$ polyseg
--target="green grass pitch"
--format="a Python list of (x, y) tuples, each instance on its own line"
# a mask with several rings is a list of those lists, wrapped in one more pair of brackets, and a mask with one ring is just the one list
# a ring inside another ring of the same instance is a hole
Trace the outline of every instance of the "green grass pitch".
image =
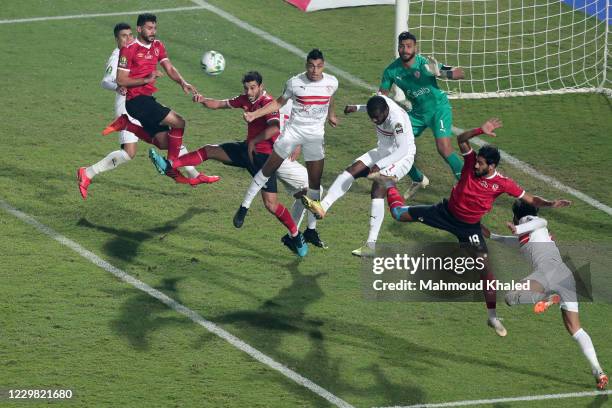
[[(386, 406), (589, 391), (596, 389), (586, 360), (563, 327), (556, 311), (535, 317), (529, 307), (509, 309), (501, 303), (497, 306), (510, 335), (502, 340), (487, 327), (483, 303), (431, 303), (375, 302), (364, 299), (361, 287), (361, 261), (350, 254), (367, 236), (370, 203), (368, 182), (361, 179), (318, 226), (330, 249), (314, 249), (300, 262), (279, 243), (284, 231), (256, 199), (242, 230), (233, 229), (231, 219), (250, 181), (247, 172), (210, 162), (203, 169), (223, 177), (220, 183), (191, 189), (157, 175), (146, 157), (147, 146), (141, 143), (136, 159), (116, 170), (98, 176), (91, 185), (88, 201), (81, 200), (75, 181), (76, 168), (92, 164), (117, 148), (116, 136), (102, 137), (99, 132), (112, 118), (113, 94), (100, 88), (106, 59), (114, 47), (111, 28), (121, 20), (135, 25), (135, 14), (0, 25), (1, 132), (0, 199), (73, 240), (110, 263), (159, 290), (356, 407)], [(328, 407), (325, 400), (250, 357), (154, 299), (123, 282), (5, 212), (0, 211), (0, 261), (0, 388), (72, 388), (75, 398), (53, 406), (101, 407)], [(612, 203), (609, 162), (612, 155), (610, 99), (596, 94), (460, 101), (452, 101), (456, 127), (474, 127), (490, 116), (499, 116), (505, 123), (494, 142), (507, 152), (607, 205)], [(241, 93), (240, 75), (249, 70), (259, 69), (270, 92), (277, 96), (288, 77), (303, 70), (302, 59), (204, 10), (159, 13), (158, 37), (166, 43), (171, 60), (184, 76), (209, 97), (224, 98)], [(211, 4), (302, 49), (322, 48), (329, 62), (375, 86), (392, 53), (394, 10), (388, 5), (305, 14), (279, 0), (209, 0)], [(591, 245), (612, 244), (610, 216), (502, 162), (501, 169), (531, 192), (550, 198), (569, 198), (575, 202), (571, 208), (543, 212), (558, 241)], [(371, 92), (341, 79), (335, 103), (341, 122), (337, 129), (327, 129), (324, 186), (328, 187), (340, 171), (375, 144), (375, 135), (365, 116), (340, 114), (344, 104), (365, 101)], [(243, 139), (246, 130), (239, 111), (207, 111), (195, 105), (167, 77), (158, 80), (159, 99), (187, 119), (186, 146)], [(0, 20), (194, 6), (191, 1), (141, 1), (9, 0), (0, 7)], [(454, 179), (436, 151), (430, 132), (419, 138), (417, 162), (433, 184), (417, 196), (416, 204), (433, 203), (448, 195)], [(581, 319), (592, 338), (604, 369), (612, 367), (610, 304), (581, 303)], [(395, 223), (387, 216), (380, 237), (380, 243), (454, 242), (450, 235), (421, 226)], [(601, 407), (610, 401), (604, 396), (497, 404), (502, 407)], [(217, 77), (204, 76), (198, 63), (202, 53), (210, 48), (222, 52), (228, 64), (225, 72)], [(500, 198), (484, 223), (501, 232), (510, 215), (510, 198)], [(280, 198), (288, 206), (292, 200), (281, 191)], [(2, 399), (1, 406), (22, 406)], [(519, 270), (517, 279), (530, 271)]]

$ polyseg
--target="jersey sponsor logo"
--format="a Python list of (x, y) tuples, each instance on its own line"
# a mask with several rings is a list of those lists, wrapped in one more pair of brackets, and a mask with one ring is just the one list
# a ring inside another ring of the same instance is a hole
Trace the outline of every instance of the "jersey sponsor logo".
[(429, 94), (431, 91), (427, 88), (424, 87), (412, 92), (413, 97), (416, 98), (425, 94)]
[(394, 128), (395, 133), (398, 134), (403, 133), (403, 125), (402, 127), (401, 123), (397, 123)]
[(143, 58), (145, 56), (144, 53), (138, 53), (137, 52), (136, 57), (141, 58)]

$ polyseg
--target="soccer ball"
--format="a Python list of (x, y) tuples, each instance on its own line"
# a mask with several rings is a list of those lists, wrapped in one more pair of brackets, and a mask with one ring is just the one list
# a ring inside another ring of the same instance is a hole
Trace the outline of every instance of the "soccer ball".
[(209, 75), (219, 75), (224, 71), (225, 67), (225, 60), (222, 54), (218, 52), (210, 50), (204, 53), (201, 59), (201, 65), (203, 70)]

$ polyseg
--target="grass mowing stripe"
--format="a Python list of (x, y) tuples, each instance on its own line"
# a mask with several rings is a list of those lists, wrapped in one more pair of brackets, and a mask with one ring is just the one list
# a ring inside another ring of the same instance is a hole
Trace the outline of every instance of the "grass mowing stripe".
[(315, 383), (264, 354), (212, 322), (205, 319), (197, 313), (164, 294), (107, 262), (82, 246), (57, 232), (51, 228), (41, 223), (29, 215), (16, 209), (0, 198), (0, 208), (24, 222), (32, 226), (44, 234), (57, 241), (61, 244), (71, 249), (95, 265), (109, 272), (118, 278), (151, 296), (221, 338), (258, 361), (277, 371), (298, 384), (308, 389), (338, 407), (345, 408), (353, 408), (353, 406)]
[(577, 398), (593, 396), (603, 396), (612, 394), (611, 390), (606, 391), (594, 391), (557, 394), (549, 394), (529, 396), (501, 398), (493, 399), (471, 400), (441, 403), (421, 404), (405, 406), (379, 407), (377, 408), (435, 408), (452, 407), (500, 403), (507, 402), (532, 401), (546, 400), (568, 398)]
[(9, 24), (24, 23), (45, 21), (77, 19), (97, 17), (117, 16), (131, 14), (153, 13), (176, 12), (194, 10), (200, 10), (204, 8), (200, 6), (191, 6), (189, 7), (183, 7), (149, 10), (131, 11), (104, 13), (82, 14), (73, 15), (57, 16), (39, 17), (19, 19), (0, 20), (0, 24)]
[[(191, 0), (192, 2), (238, 26), (262, 38), (271, 43), (284, 49), (301, 58), (305, 58), (307, 53), (295, 46), (286, 42), (279, 38), (246, 22), (227, 12), (202, 0)], [(546, 182), (558, 189), (568, 193), (596, 208), (607, 213), (608, 215), (612, 215), (612, 208), (575, 189), (565, 185), (552, 177), (544, 175), (526, 163), (504, 152), (503, 156), (506, 161), (515, 167), (529, 175)], [(369, 84), (357, 77), (331, 64), (326, 63), (326, 68), (333, 73), (355, 85), (362, 87), (370, 91), (377, 91), (376, 87)]]

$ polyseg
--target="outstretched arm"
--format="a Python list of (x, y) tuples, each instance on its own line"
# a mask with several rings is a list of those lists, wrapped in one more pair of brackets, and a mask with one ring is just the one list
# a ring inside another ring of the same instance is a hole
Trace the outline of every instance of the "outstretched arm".
[(477, 128), (465, 131), (457, 136), (457, 141), (460, 149), (463, 154), (467, 153), (472, 149), (469, 143), (469, 139), (482, 134), (485, 134), (489, 136), (495, 137), (496, 135), (494, 132), (495, 129), (502, 127), (502, 121), (496, 118), (490, 118), (479, 128)]
[(231, 108), (230, 104), (229, 104), (228, 100), (220, 100), (209, 98), (207, 98), (200, 94), (195, 94), (192, 98), (194, 102), (200, 103), (207, 108), (215, 110), (218, 109), (224, 109)]
[(244, 116), (245, 121), (250, 122), (258, 118), (272, 113), (280, 110), (280, 108), (286, 104), (287, 100), (284, 99), (283, 96), (279, 96), (278, 98), (259, 109), (253, 112), (245, 112), (243, 116)]
[(173, 65), (170, 60), (166, 58), (160, 63), (162, 67), (170, 78), (180, 85), (186, 95), (190, 93), (194, 95), (198, 93), (197, 89), (187, 82), (186, 82), (178, 71)]
[(567, 207), (567, 206), (571, 205), (571, 201), (563, 199), (549, 200), (545, 199), (541, 197), (532, 195), (526, 192), (521, 199), (526, 202), (526, 203), (538, 208), (546, 207), (557, 208)]

